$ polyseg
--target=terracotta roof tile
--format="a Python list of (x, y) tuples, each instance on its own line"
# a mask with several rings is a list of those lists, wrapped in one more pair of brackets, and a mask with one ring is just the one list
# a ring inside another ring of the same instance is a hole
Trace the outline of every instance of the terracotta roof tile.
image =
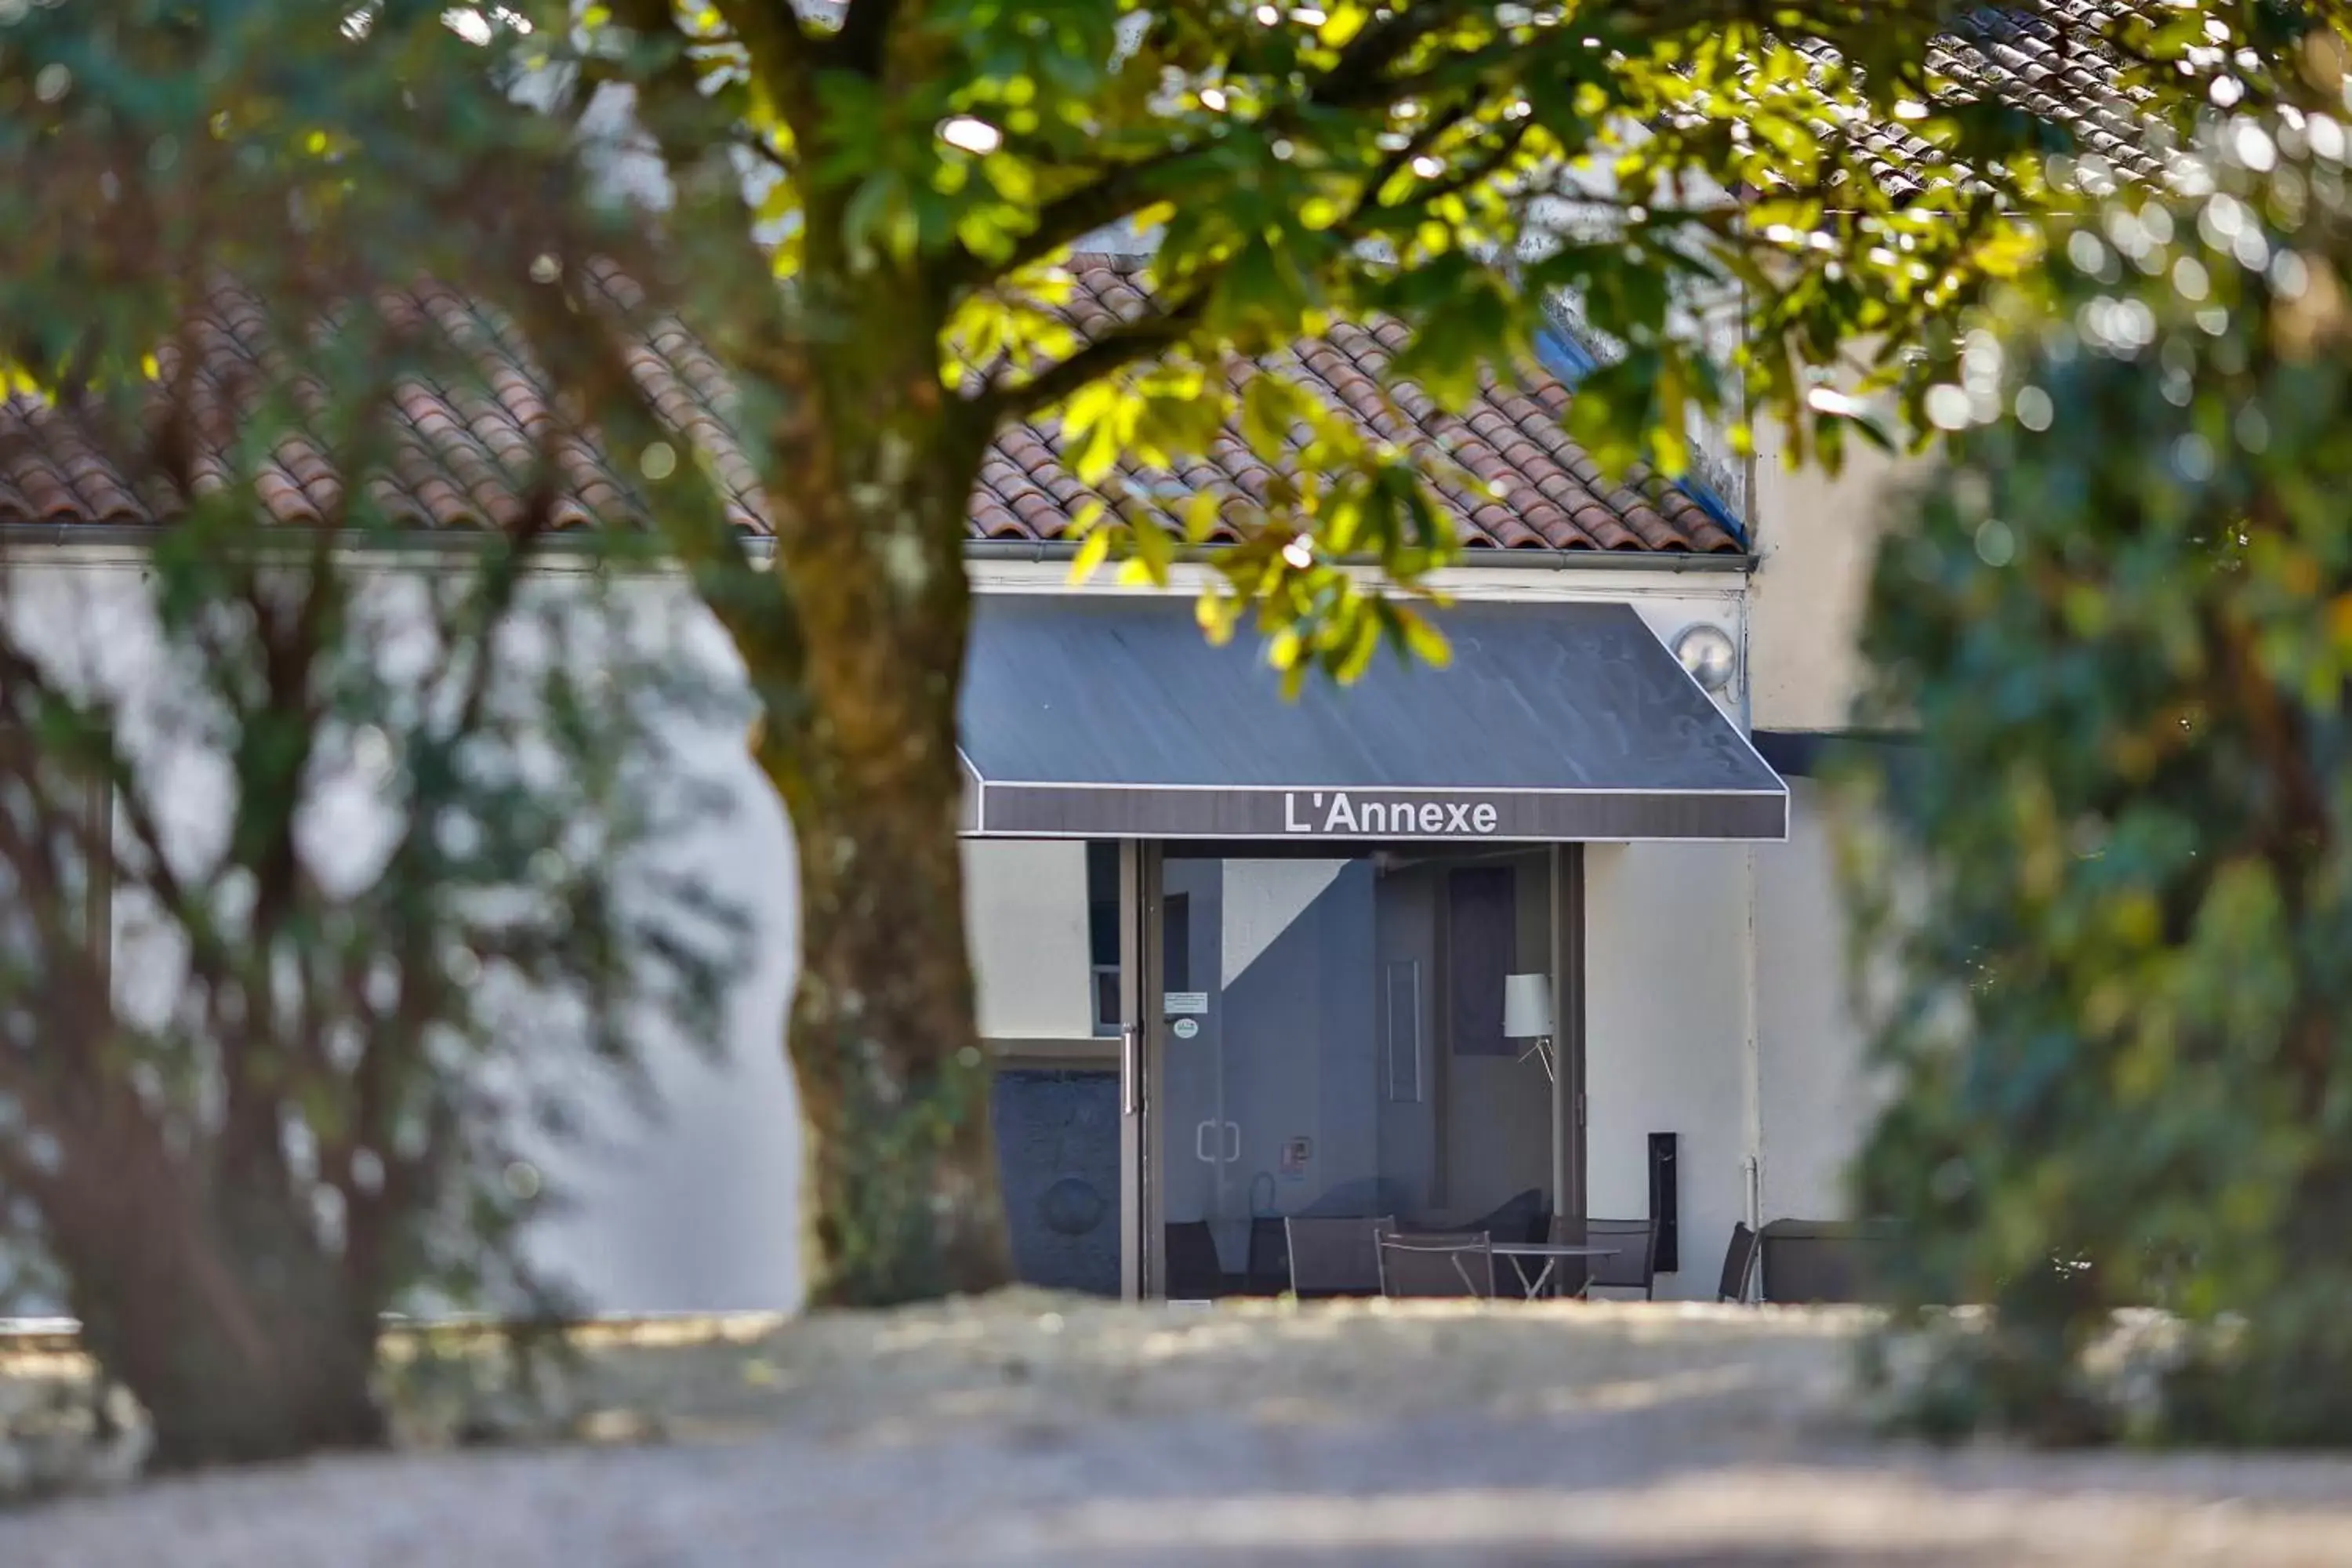
[[(1998, 100), (2026, 110), (2072, 135), (2079, 150), (2105, 158), (2122, 176), (2153, 184), (2162, 183), (2172, 155), (2169, 133), (2139, 112), (2147, 89), (2126, 89), (2116, 57), (2104, 40), (2128, 20), (2165, 20), (2168, 0), (2025, 0), (2024, 4), (1967, 7), (1928, 58), (1929, 67), (1948, 80), (1947, 96), (1958, 101)], [(1843, 126), (1822, 127), (1862, 151), (1874, 177), (1895, 194), (1967, 182), (1971, 176), (1939, 150), (1900, 128), (1858, 120)], [(1825, 67), (1837, 62), (1836, 53), (1825, 45), (1807, 42), (1797, 46)]]
[[(1442, 509), (1468, 547), (1737, 552), (1740, 543), (1687, 498), (1656, 486), (1611, 486), (1559, 426), (1570, 393), (1535, 372), (1517, 384), (1493, 379), (1461, 418), (1443, 413), (1415, 386), (1381, 382), (1395, 352), (1410, 341), (1398, 322), (1336, 325), (1326, 336), (1226, 368), (1236, 384), (1257, 374), (1278, 374), (1379, 437), (1428, 459)], [(436, 333), (472, 374), (406, 380), (394, 392), (398, 423), (386, 458), (361, 490), (393, 527), (470, 528), (513, 522), (547, 442), (560, 434), (542, 372), (508, 325), (445, 289), (388, 294), (373, 304), (387, 324)], [(189, 497), (140, 456), (106, 450), (96, 424), (29, 398), (0, 402), (0, 524), (159, 524), (184, 510)], [(226, 293), (190, 338), (199, 357), (186, 415), (198, 441), (186, 474), (195, 493), (215, 493), (229, 480), (229, 448), (265, 401), (315, 417), (324, 391), (303, 378), (265, 310), (246, 297)], [(717, 475), (730, 517), (752, 532), (769, 527), (754, 468), (730, 431), (736, 399), (723, 370), (684, 331), (666, 327), (630, 353), (628, 367), (666, 423)], [(1003, 429), (983, 464), (970, 511), (970, 533), (980, 539), (1059, 541), (1097, 495), (1061, 462), (1056, 422), (1047, 419)], [(1229, 542), (1244, 504), (1265, 501), (1276, 476), (1230, 426), (1168, 474), (1121, 462), (1129, 489), (1169, 500), (1206, 490), (1224, 503), (1217, 537)], [(286, 429), (250, 479), (263, 516), (289, 526), (314, 525), (337, 514), (348, 481), (307, 429)], [(553, 446), (555, 526), (635, 525), (641, 519), (622, 464), (587, 440), (563, 435)], [(1146, 308), (1132, 258), (1079, 258), (1068, 317), (1097, 331)], [(177, 346), (165, 353), (147, 429), (161, 428), (163, 391), (179, 367)], [(621, 279), (606, 279), (616, 300), (635, 291)], [(1471, 485), (1448, 475), (1449, 461), (1472, 476)], [(1293, 458), (1307, 436), (1293, 432)]]

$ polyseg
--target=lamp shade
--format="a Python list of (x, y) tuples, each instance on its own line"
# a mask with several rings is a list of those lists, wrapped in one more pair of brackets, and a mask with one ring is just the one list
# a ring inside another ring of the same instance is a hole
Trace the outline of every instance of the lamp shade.
[(1519, 1039), (1547, 1037), (1555, 1032), (1549, 976), (1542, 973), (1506, 975), (1504, 988), (1504, 1033), (1507, 1037)]

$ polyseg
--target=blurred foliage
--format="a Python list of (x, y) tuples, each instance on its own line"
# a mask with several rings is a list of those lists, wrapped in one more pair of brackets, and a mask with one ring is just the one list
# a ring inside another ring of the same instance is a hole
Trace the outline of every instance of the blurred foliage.
[[(403, 400), (495, 406), (514, 390), (516, 327), (551, 296), (542, 258), (565, 234), (626, 254), (573, 193), (568, 136), (523, 104), (438, 7), (387, 5), (351, 14), (260, 3), (33, 5), (0, 3), (0, 355), (8, 364), (12, 478), (58, 463), (91, 498), (121, 482), (173, 525), (104, 571), (54, 534), (0, 536), (0, 1261), (81, 1321), (86, 1348), (148, 1407), (165, 1462), (271, 1458), (382, 1435), (371, 1385), (379, 1314), (398, 1305), (471, 1306), (524, 1314), (562, 1309), (561, 1285), (533, 1271), (519, 1227), (554, 1199), (539, 1168), (595, 1095), (644, 1089), (643, 1054), (671, 1038), (707, 1047), (741, 944), (739, 915), (647, 847), (720, 805), (673, 756), (677, 725), (716, 715), (657, 601), (602, 568), (644, 551), (617, 531), (543, 562), (583, 426), (560, 399), (506, 452), (508, 503), (442, 552), (391, 556), (417, 431)], [(278, 526), (260, 503), (299, 495), (316, 525)], [(607, 428), (633, 429), (627, 399), (605, 399)]]
[(642, 1101), (646, 1052), (719, 1040), (725, 985), (743, 960), (740, 916), (667, 848), (729, 800), (673, 751), (680, 725), (741, 722), (680, 657), (675, 612), (588, 569), (529, 574), (522, 540), (444, 562), (374, 563), (271, 541), (236, 486), (180, 523), (138, 571), (97, 572), (16, 548), (0, 553), (0, 1259), (55, 1268), (90, 1352), (149, 1407), (167, 1461), (249, 1458), (366, 1436), (331, 1399), (365, 1401), (378, 1315), (397, 1307), (539, 1315), (570, 1310), (564, 1284), (532, 1267), (522, 1226), (563, 1195), (543, 1170), (613, 1089)]
[[(2011, 297), (1941, 365), (1930, 400), (1958, 427), (1949, 465), (1881, 548), (1864, 646), (1873, 671), (1864, 721), (1917, 728), (1912, 765), (1878, 780), (1885, 836), (1856, 844), (1854, 871), (1880, 1030), (1876, 1047), (1895, 1093), (1860, 1167), (1864, 1205), (1903, 1220), (1910, 1243), (1894, 1284), (1904, 1304), (1987, 1303), (1990, 1319), (1942, 1339), (1915, 1414), (1944, 1431), (1996, 1425), (2050, 1437), (2345, 1443), (2352, 1432), (2352, 121), (2340, 97), (2333, 112), (2235, 116), (2211, 129), (2192, 195), (2120, 190), (2056, 237), (2047, 293)], [(2141, 1399), (2118, 1403), (2098, 1374), (2099, 1348), (2122, 1307), (2161, 1307), (2184, 1326)]]

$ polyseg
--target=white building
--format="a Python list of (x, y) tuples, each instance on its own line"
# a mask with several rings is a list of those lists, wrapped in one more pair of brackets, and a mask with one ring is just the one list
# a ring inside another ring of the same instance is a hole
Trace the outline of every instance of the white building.
[[(1482, 846), (1475, 796), (1467, 832), (1402, 833), (1393, 815), (1320, 856), (1262, 839), (1192, 837), (1141, 802), (1095, 836), (1046, 814), (1057, 836), (1025, 837), (987, 809), (999, 784), (976, 761), (1007, 739), (992, 727), (968, 732), (977, 789), (966, 867), (983, 1031), (996, 1049), (1009, 1196), (1024, 1268), (1040, 1279), (1145, 1294), (1186, 1293), (1213, 1268), (1226, 1286), (1264, 1284), (1251, 1238), (1267, 1218), (1310, 1210), (1389, 1212), (1430, 1225), (1483, 1220), (1530, 1192), (1538, 1215), (1653, 1216), (1659, 1134), (1670, 1135), (1675, 1255), (1655, 1280), (1661, 1297), (1709, 1298), (1734, 1224), (1844, 1215), (1843, 1173), (1873, 1113), (1861, 1032), (1851, 1014), (1832, 846), (1838, 805), (1813, 773), (1822, 740), (1844, 731), (1858, 677), (1853, 637), (1880, 515), (1906, 470), (1864, 450), (1841, 478), (1784, 465), (1771, 430), (1744, 468), (1705, 440), (1717, 494), (1612, 489), (1556, 432), (1560, 386), (1473, 410), (1465, 425), (1419, 417), (1398, 438), (1465, 439), (1464, 462), (1509, 496), (1449, 495), (1468, 556), (1438, 584), (1467, 609), (1522, 626), (1623, 615), (1707, 676), (1714, 716), (1771, 773), (1776, 824), (1560, 827), (1522, 844)], [(766, 1013), (747, 1024), (733, 1085), (680, 1071), (669, 1128), (647, 1142), (641, 1174), (593, 1173), (594, 1211), (563, 1238), (566, 1255), (615, 1307), (730, 1304), (789, 1297), (789, 1157), (772, 1140), (793, 1123)], [(1938, 59), (1962, 93), (2004, 99), (2062, 124), (2079, 124), (2123, 175), (2155, 180), (2162, 166), (2099, 58), (2095, 35), (2115, 8), (2036, 5), (1972, 13)], [(974, 500), (969, 569), (1001, 626), (1016, 631), (1072, 594), (1112, 616), (1125, 589), (1067, 584), (1062, 532), (1082, 492), (1038, 430), (1003, 435)], [(1165, 692), (1114, 709), (1160, 756), (1157, 779), (1099, 758), (1087, 786), (1175, 787), (1196, 713)], [(1338, 405), (1357, 407), (1389, 344), (1345, 331), (1283, 366)], [(1498, 1029), (1502, 980), (1540, 974), (1550, 995), (1556, 1070)], [(1897, 182), (1937, 186), (1966, 175), (1901, 128), (1856, 125)], [(734, 1240), (679, 1255), (668, 1215), (722, 1203)], [(1314, 706), (1354, 705), (1370, 729), (1410, 721), (1408, 698), (1378, 681)], [(1596, 722), (1638, 682), (1623, 665), (1575, 674)], [(1258, 479), (1228, 453), (1181, 478), (1251, 493)], [(1116, 314), (1119, 261), (1082, 269), (1081, 288)], [(1481, 962), (1459, 973), (1455, 924), (1490, 921)], [(1551, 763), (1571, 779), (1593, 761), (1559, 736)], [(788, 951), (789, 908), (773, 909), (776, 962)], [(762, 975), (760, 1005), (777, 1007), (783, 977)], [(788, 883), (751, 853), (762, 889)], [(976, 673), (992, 668), (985, 615)]]
[[(999, 1058), (996, 1110), (1020, 1261), (1040, 1281), (1148, 1295), (1271, 1286), (1268, 1223), (1297, 1213), (1369, 1214), (1535, 1236), (1559, 1216), (1671, 1219), (1657, 1293), (1709, 1298), (1735, 1222), (1841, 1215), (1840, 1171), (1867, 1118), (1822, 802), (1810, 779), (1781, 780), (1747, 737), (1842, 724), (1852, 602), (1865, 544), (1849, 493), (1763, 463), (1745, 480), (1749, 513), (1658, 483), (1613, 488), (1558, 430), (1563, 385), (1494, 391), (1462, 421), (1412, 405), (1398, 440), (1442, 442), (1489, 490), (1445, 495), (1469, 551), (1443, 578), (1456, 665), (1443, 673), (1381, 661), (1359, 687), (1283, 704), (1249, 649), (1210, 650), (1181, 596), (1069, 581), (1065, 529), (1084, 495), (1036, 428), (1004, 432), (975, 492), (968, 566), (982, 596), (966, 696), (970, 901), (983, 1031)], [(796, 1120), (779, 1045), (794, 937), (789, 831), (733, 731), (710, 731), (689, 745), (743, 807), (678, 851), (757, 916), (759, 963), (743, 980), (723, 1067), (672, 1052), (658, 1064), (665, 1114), (649, 1127), (614, 1110), (596, 1159), (555, 1161), (581, 1208), (542, 1237), (545, 1256), (609, 1310), (785, 1307), (796, 1300)], [(156, 491), (18, 405), (0, 415), (0, 527), (8, 530), (16, 599), (113, 649), (117, 681), (143, 689), (142, 564), (169, 510)], [(529, 406), (418, 387), (402, 393), (416, 438), (382, 497), (394, 521), (421, 532), (478, 525)], [(1323, 398), (1384, 421), (1367, 395), (1394, 340), (1342, 327), (1285, 368)], [(724, 639), (677, 582), (651, 576), (635, 587), (685, 656), (738, 679)], [(297, 454), (257, 486), (259, 504), (291, 528), (319, 519)], [(1234, 442), (1182, 478), (1248, 496), (1266, 477)], [(1077, 268), (1081, 289), (1113, 309), (1134, 264), (1106, 257)], [(123, 949), (117, 981), (135, 993), (143, 961)], [(1549, 1018), (1506, 1017), (1508, 991)]]

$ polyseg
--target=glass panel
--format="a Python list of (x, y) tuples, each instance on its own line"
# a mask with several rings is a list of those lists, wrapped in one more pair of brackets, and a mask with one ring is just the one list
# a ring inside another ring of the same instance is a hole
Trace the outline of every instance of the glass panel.
[(1510, 866), (1479, 866), (1454, 868), (1446, 876), (1449, 1019), (1453, 1051), (1458, 1056), (1517, 1055), (1503, 1033), (1504, 979), (1517, 968), (1513, 936), (1516, 923), (1515, 879)]
[(1007, 840), (967, 843), (967, 883), (982, 1032), (997, 1064), (989, 1103), (1017, 1278), (1026, 1284), (1116, 1296), (1121, 1289), (1121, 1137), (1118, 1078), (1120, 1011), (1118, 853), (1117, 845)]
[(1167, 991), (1188, 992), (1192, 989), (1190, 904), (1186, 895), (1179, 893), (1167, 896), (1164, 906), (1165, 917), (1162, 926), (1162, 984)]
[(1423, 1098), (1422, 1058), (1423, 1047), (1421, 965), (1415, 961), (1391, 961), (1384, 965), (1385, 1037), (1388, 1052), (1388, 1097), (1392, 1102), (1417, 1103)]
[(992, 1109), (1016, 1274), (1026, 1284), (1115, 1296), (1120, 1291), (1118, 1085), (1115, 1070), (1017, 1068), (999, 1069), (992, 1087)]
[(1088, 942), (1093, 978), (1095, 1034), (1107, 1037), (1118, 1035), (1121, 1025), (1119, 988), (1119, 846), (1112, 841), (1090, 841), (1086, 845), (1088, 911)]
[(1119, 914), (1118, 844), (1111, 841), (1089, 841), (1086, 846), (1086, 858), (1090, 958), (1093, 965), (1116, 967), (1118, 961)]
[[(1552, 1086), (1540, 1063), (1503, 1033), (1503, 977), (1549, 967), (1549, 857), (1540, 851), (1508, 856), (1389, 852), (1346, 858), (1191, 858), (1171, 853), (1163, 867), (1162, 914), (1171, 971), (1160, 1005), (1160, 1194), (1171, 1296), (1288, 1289), (1283, 1221), (1289, 1217), (1393, 1217), (1407, 1226), (1486, 1228), (1499, 1242), (1540, 1239), (1550, 1210)], [(1180, 943), (1188, 973), (1180, 985), (1173, 963)]]
[(1120, 972), (1118, 964), (1097, 965), (1093, 971), (1093, 1015), (1095, 1034), (1102, 1036), (1117, 1035), (1120, 1026)]

